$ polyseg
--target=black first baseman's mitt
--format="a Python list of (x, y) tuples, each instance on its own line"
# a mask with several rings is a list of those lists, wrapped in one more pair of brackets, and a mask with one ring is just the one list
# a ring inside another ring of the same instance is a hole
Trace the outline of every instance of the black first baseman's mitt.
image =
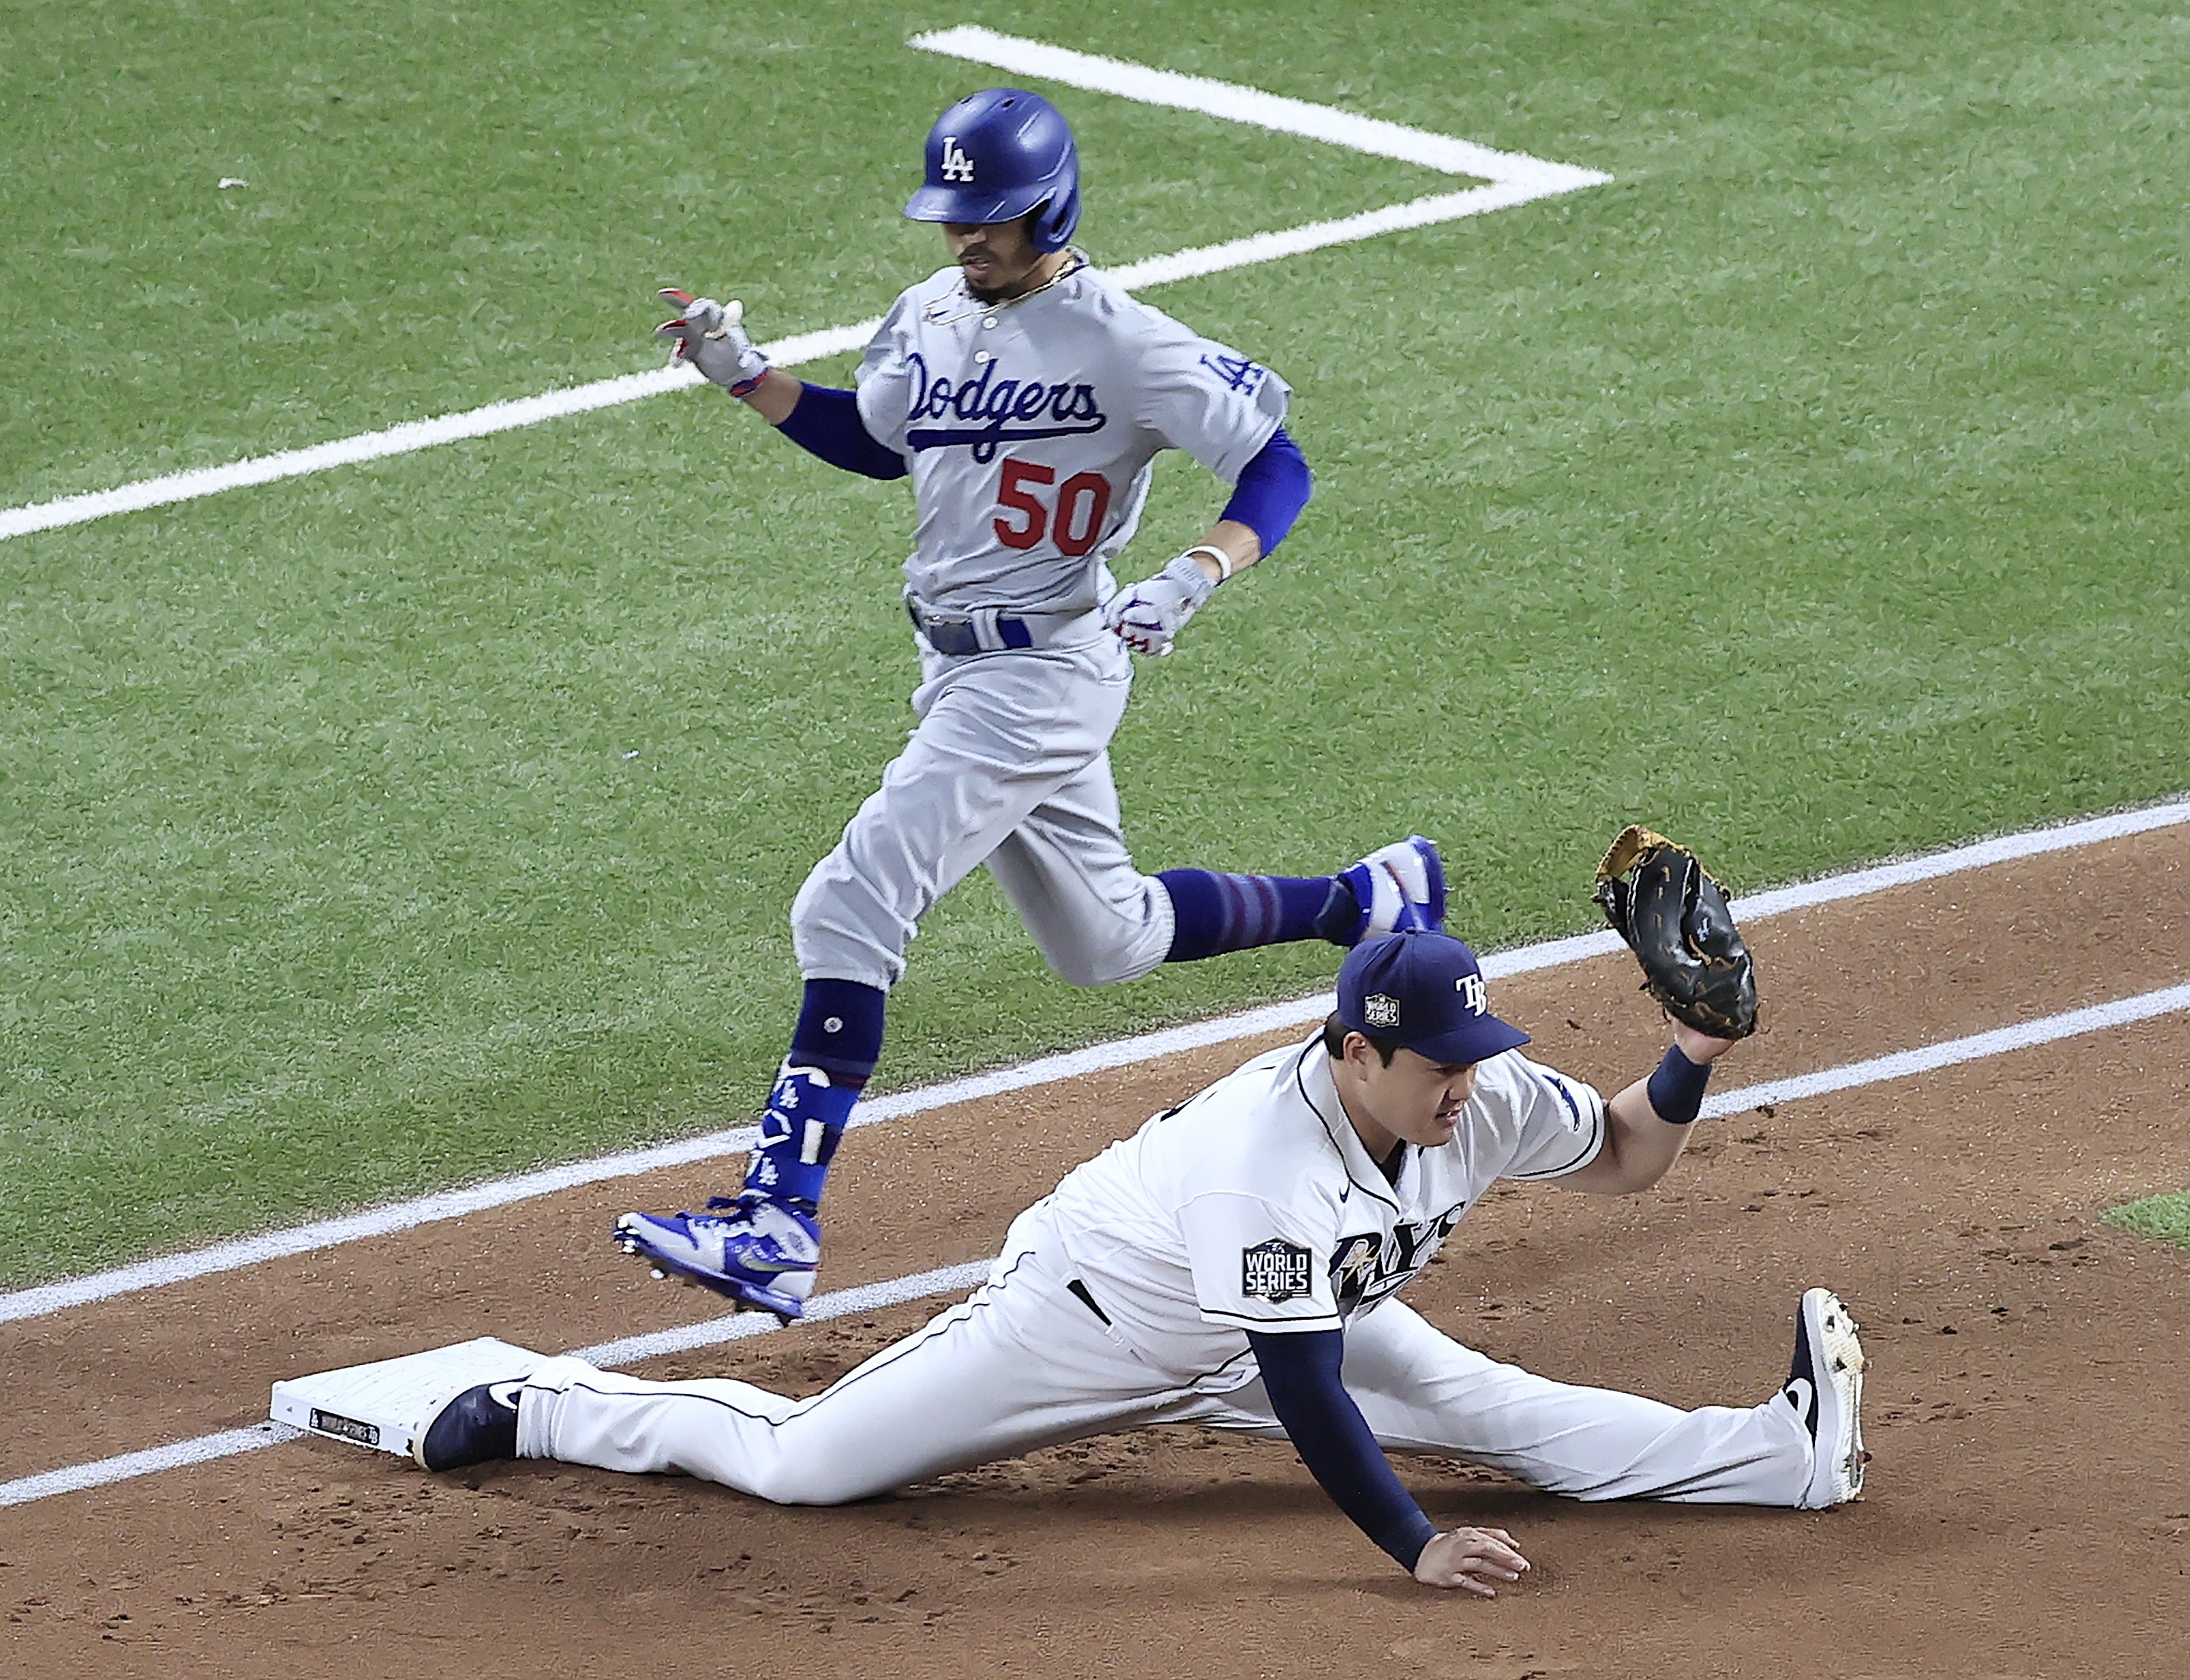
[(1756, 1030), (1758, 1002), (1751, 957), (1731, 915), (1724, 890), (1688, 849), (1638, 825), (1620, 832), (1598, 867), (1594, 897), (1613, 928), (1633, 951), (1645, 974), (1644, 989), (1671, 1015), (1702, 1033), (1728, 1040), (1744, 1038)]

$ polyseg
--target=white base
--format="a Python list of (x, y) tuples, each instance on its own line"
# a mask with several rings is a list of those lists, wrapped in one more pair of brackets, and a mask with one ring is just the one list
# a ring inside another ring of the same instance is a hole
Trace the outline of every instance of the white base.
[(409, 1457), (416, 1439), (450, 1398), (480, 1383), (522, 1378), (548, 1357), (485, 1336), (471, 1341), (386, 1360), (326, 1371), (273, 1384), (270, 1415), (273, 1420), (316, 1434)]

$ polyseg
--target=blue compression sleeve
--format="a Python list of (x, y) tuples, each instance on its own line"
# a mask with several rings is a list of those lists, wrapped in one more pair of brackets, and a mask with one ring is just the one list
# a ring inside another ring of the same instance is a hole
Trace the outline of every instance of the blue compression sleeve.
[(1312, 495), (1312, 476), (1302, 453), (1281, 425), (1242, 470), (1234, 493), (1219, 518), (1245, 524), (1257, 533), (1262, 556), (1267, 556), (1284, 540)]
[(777, 429), (802, 447), (831, 465), (880, 480), (905, 477), (908, 470), (901, 457), (877, 440), (863, 425), (854, 391), (804, 384), (799, 401)]
[(1342, 1331), (1276, 1333), (1247, 1332), (1272, 1408), (1307, 1467), (1336, 1504), (1376, 1544), (1410, 1572), (1437, 1529), (1402, 1484), (1340, 1377), (1343, 1346)]

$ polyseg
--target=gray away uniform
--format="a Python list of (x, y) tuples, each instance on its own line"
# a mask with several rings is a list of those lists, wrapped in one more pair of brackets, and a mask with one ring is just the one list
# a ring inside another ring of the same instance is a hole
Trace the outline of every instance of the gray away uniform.
[(901, 294), (867, 348), (857, 379), (858, 411), (869, 433), (908, 461), (918, 510), (915, 550), (904, 566), (914, 613), (970, 621), (983, 650), (954, 656), (917, 638), (922, 679), (911, 698), (918, 728), (795, 900), (794, 948), (803, 978), (848, 980), (887, 990), (900, 978), (916, 926), (940, 896), (985, 861), (1054, 971), (1075, 985), (1102, 985), (1143, 974), (1162, 961), (1172, 939), (1172, 908), (1160, 883), (1136, 871), (1125, 843), (1108, 752), (1132, 681), (1129, 655), (1098, 612), (1117, 587), (1109, 566), (1137, 528), (1157, 452), (1183, 448), (1228, 485), (1283, 422), (1291, 389), (1274, 374), (1130, 297), (1098, 272), (1084, 266), (1026, 298), (992, 306), (974, 300), (953, 266)]

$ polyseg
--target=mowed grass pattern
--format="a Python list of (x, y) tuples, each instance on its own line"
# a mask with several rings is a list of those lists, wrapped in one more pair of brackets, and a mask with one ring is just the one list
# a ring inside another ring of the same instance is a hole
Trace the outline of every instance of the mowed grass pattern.
[[(2190, 400), (2180, 219), (2190, 26), (2156, 8), (1592, 9), (1204, 9), (1189, 39), (1155, 20), (1037, 4), (997, 14), (734, 6), (694, 13), (200, 4), (10, 8), (0, 123), (19, 159), (0, 270), (11, 401), (0, 412), (0, 489), (10, 506), (650, 366), (655, 286), (739, 293), (767, 336), (857, 320), (939, 261), (933, 235), (897, 217), (933, 111), (993, 74), (902, 47), (911, 32), (968, 20), (1612, 171), (1614, 184), (1563, 199), (1153, 291), (1150, 300), (1282, 371), (1319, 491), (1296, 536), (1143, 670), (1115, 758), (1142, 863), (1320, 871), (1415, 828), (1445, 843), (1461, 930), (1488, 947), (1583, 926), (1594, 854), (1631, 818), (1690, 837), (1744, 888), (2185, 788), (2181, 434)], [(0, 1281), (41, 1280), (176, 1244), (741, 1120), (762, 1093), (797, 1001), (784, 919), (791, 895), (901, 740), (912, 663), (895, 596), (910, 497), (808, 461), (710, 390), (491, 440), (9, 542), (0, 702)], [(1048, 978), (1000, 896), (978, 876), (929, 919), (893, 1007), (884, 1087), (1307, 990), (1336, 968), (1327, 946), (1232, 956), (1086, 993)], [(1429, 172), (1111, 98), (1051, 88), (1080, 128), (1098, 259), (1122, 261), (1440, 190)], [(1162, 473), (1130, 572), (1199, 533), (1223, 492), (1185, 461)]]

